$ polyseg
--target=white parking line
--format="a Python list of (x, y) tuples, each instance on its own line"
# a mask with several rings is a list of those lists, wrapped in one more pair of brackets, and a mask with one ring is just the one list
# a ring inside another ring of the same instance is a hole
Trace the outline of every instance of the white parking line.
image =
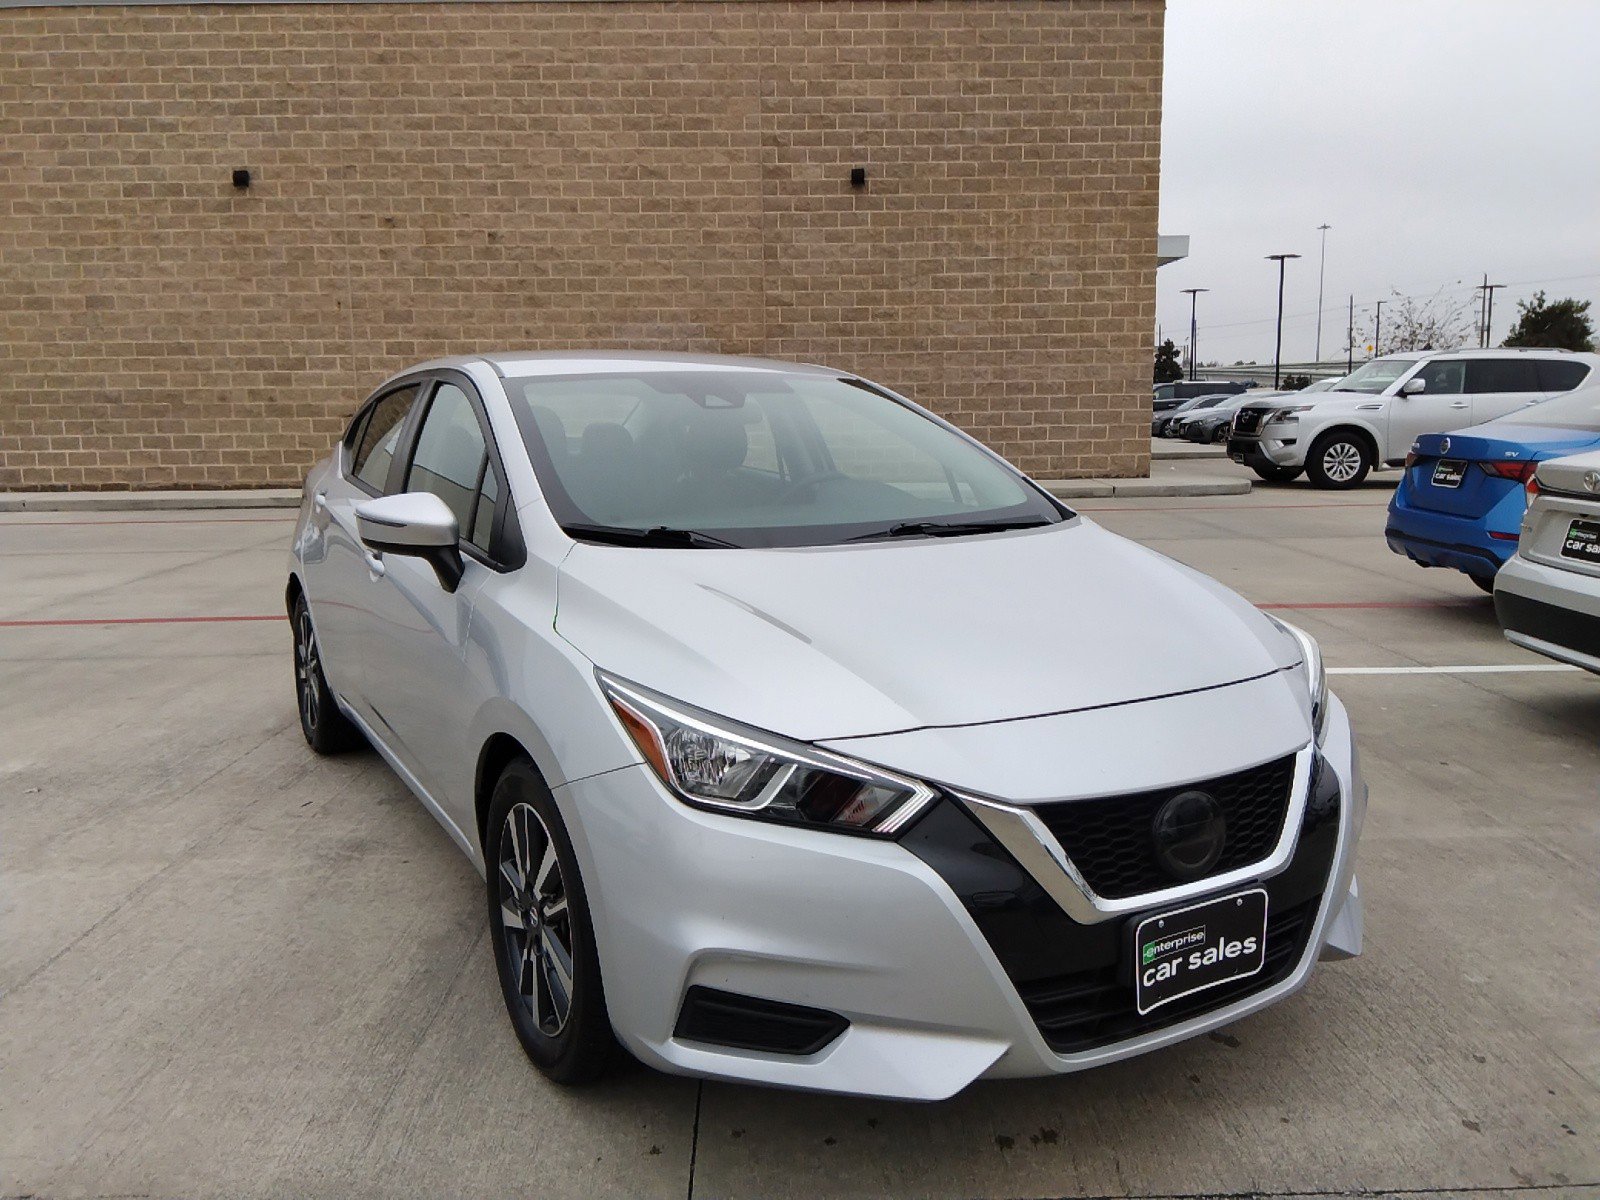
[(1513, 673), (1562, 672), (1579, 671), (1578, 667), (1562, 664), (1500, 664), (1492, 665), (1358, 667), (1329, 667), (1326, 672), (1330, 675), (1398, 675), (1421, 674), (1490, 674)]

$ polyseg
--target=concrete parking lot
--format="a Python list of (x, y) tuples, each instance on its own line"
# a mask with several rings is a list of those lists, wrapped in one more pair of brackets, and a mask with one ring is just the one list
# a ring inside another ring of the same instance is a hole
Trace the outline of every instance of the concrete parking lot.
[(1291, 484), (1238, 497), (1082, 501), (1087, 516), (1206, 571), (1319, 636), (1358, 734), (1373, 798), (1359, 865), (1368, 922), (1364, 957), (1322, 967), (1302, 995), (1212, 1036), (1093, 1073), (1044, 1081), (980, 1084), (947, 1103), (918, 1106), (705, 1084), (634, 1069), (585, 1092), (556, 1090), (526, 1063), (500, 1008), (475, 872), (375, 755), (316, 759), (297, 728), (282, 590), (291, 511), (0, 514), (0, 1196), (987, 1197), (1410, 1194), (1576, 1198), (1600, 1195), (1600, 679), (1525, 655), (1500, 639), (1489, 602), (1462, 576), (1421, 570), (1389, 553), (1381, 536), (1390, 479), (1344, 495)]

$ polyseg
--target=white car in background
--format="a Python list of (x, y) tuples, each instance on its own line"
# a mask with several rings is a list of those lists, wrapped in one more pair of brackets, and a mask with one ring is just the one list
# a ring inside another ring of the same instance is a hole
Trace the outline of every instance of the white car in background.
[(1546, 656), (1600, 674), (1600, 451), (1542, 462), (1528, 488), (1530, 503), (1521, 528), (1518, 553), (1497, 573), (1494, 592), (1496, 615), (1508, 641)]
[(1339, 381), (1334, 388), (1308, 399), (1245, 404), (1237, 413), (1228, 446), (1231, 458), (1250, 467), (1267, 482), (1288, 482), (1305, 472), (1315, 487), (1344, 489), (1358, 486), (1377, 465), (1402, 465), (1416, 437), (1480, 424), (1577, 387), (1600, 365), (1600, 355), (1556, 350), (1500, 349), (1487, 350), (1421, 351), (1396, 354), (1372, 360)]

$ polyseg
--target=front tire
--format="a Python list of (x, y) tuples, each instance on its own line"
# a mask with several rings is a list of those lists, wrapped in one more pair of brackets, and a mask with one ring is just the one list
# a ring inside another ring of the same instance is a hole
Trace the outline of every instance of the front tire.
[(1263, 481), (1271, 483), (1288, 483), (1299, 477), (1302, 472), (1302, 467), (1282, 466), (1269, 463), (1256, 462), (1251, 464), (1251, 468)]
[(1359, 434), (1336, 430), (1319, 437), (1314, 443), (1307, 458), (1306, 469), (1312, 485), (1324, 489), (1345, 490), (1360, 486), (1374, 466), (1374, 455), (1366, 440)]
[(607, 1011), (587, 896), (567, 831), (546, 785), (528, 761), (510, 763), (495, 785), (488, 818), (485, 857), (491, 942), (508, 1015), (527, 1056), (545, 1076), (562, 1085), (586, 1084), (606, 1072), (616, 1048)]
[(309, 746), (318, 754), (331, 755), (357, 748), (366, 742), (362, 733), (342, 712), (328, 685), (321, 663), (320, 649), (305, 596), (297, 596), (291, 615), (295, 647), (296, 694), (302, 732)]

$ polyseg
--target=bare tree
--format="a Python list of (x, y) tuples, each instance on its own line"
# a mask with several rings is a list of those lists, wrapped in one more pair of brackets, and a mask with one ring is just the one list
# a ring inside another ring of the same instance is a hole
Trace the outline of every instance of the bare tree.
[[(1424, 349), (1447, 350), (1475, 344), (1478, 319), (1472, 292), (1442, 288), (1431, 296), (1421, 299), (1391, 291), (1391, 299), (1383, 301), (1380, 321), (1376, 321), (1376, 306), (1358, 307), (1353, 336), (1347, 336), (1347, 348), (1359, 356), (1371, 353), (1377, 356), (1398, 352)], [(1374, 348), (1375, 323), (1379, 340)]]

